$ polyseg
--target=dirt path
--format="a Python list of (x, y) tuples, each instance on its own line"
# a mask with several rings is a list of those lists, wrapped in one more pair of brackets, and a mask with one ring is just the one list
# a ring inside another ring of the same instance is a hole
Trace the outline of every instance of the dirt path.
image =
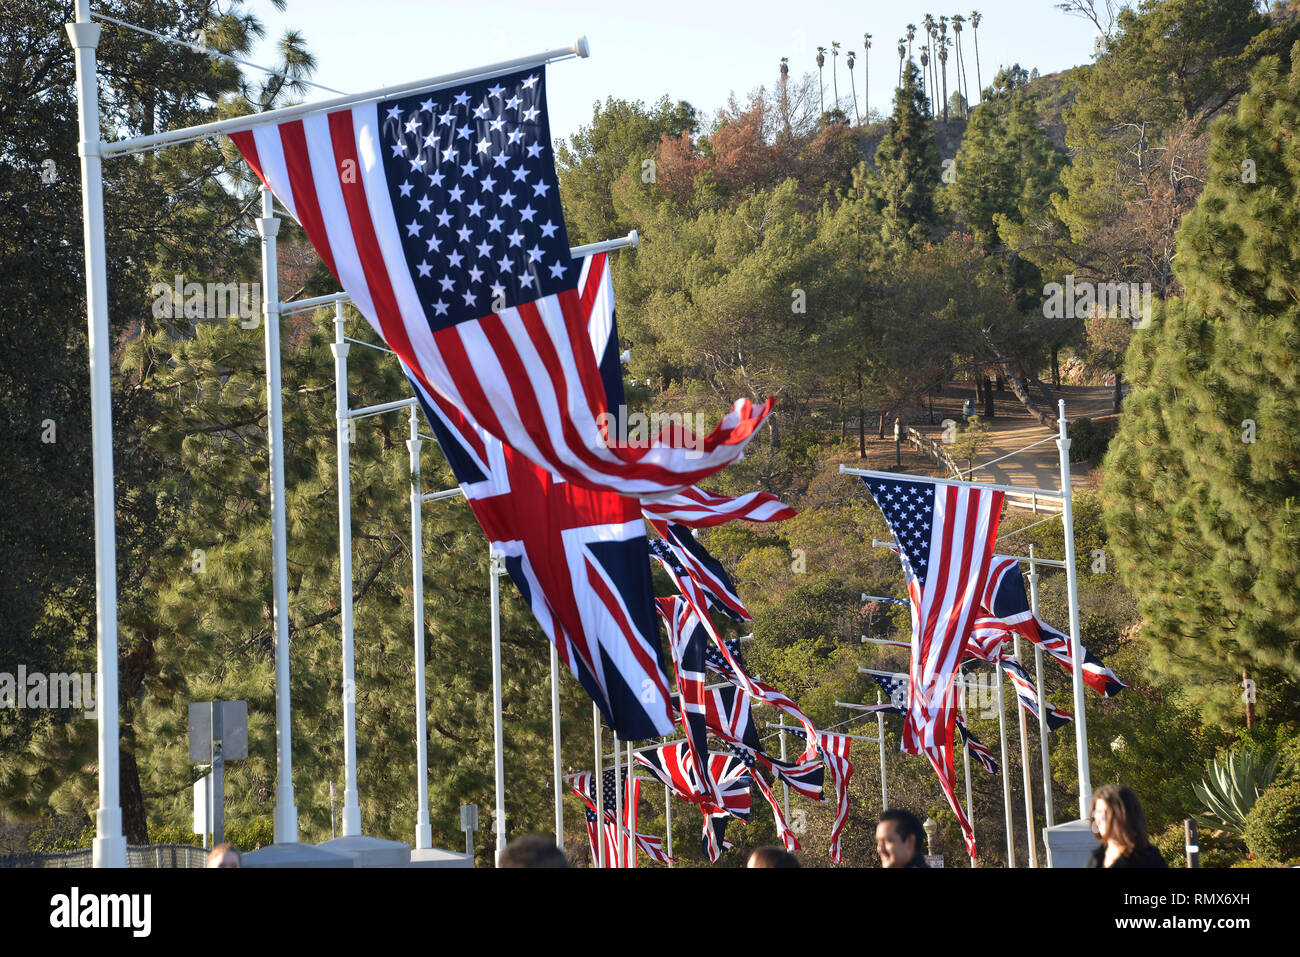
[[(1055, 439), (1055, 431), (1041, 426), (1009, 391), (994, 394), (995, 417), (985, 422), (989, 427), (990, 444), (975, 458), (975, 466), (995, 460), (1044, 439)], [(1054, 441), (1049, 441), (1014, 457), (977, 471), (976, 476), (983, 481), (1054, 490), (1060, 490), (1059, 454)], [(1053, 394), (1059, 399), (1065, 399), (1067, 420), (1107, 417), (1112, 414), (1113, 390), (1107, 387), (1065, 386)], [(951, 418), (959, 421), (963, 400), (975, 398), (974, 384), (955, 383), (945, 387), (943, 399), (935, 401), (935, 419)], [(1095, 488), (1099, 481), (1094, 469), (1085, 462), (1071, 465), (1071, 486)], [(943, 431), (941, 426), (916, 426), (922, 434), (938, 438)], [(1054, 407), (1049, 410), (1055, 416)]]

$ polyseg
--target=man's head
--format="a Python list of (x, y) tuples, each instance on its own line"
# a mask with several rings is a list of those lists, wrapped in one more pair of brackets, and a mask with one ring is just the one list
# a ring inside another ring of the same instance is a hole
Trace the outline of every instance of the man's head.
[(882, 814), (876, 832), (877, 849), (883, 868), (906, 868), (917, 855), (923, 854), (925, 836), (921, 822), (912, 812), (899, 808), (890, 808)]
[(229, 843), (221, 843), (210, 851), (205, 864), (206, 868), (223, 868), (228, 867), (237, 868), (242, 867), (242, 856), (239, 850)]
[(497, 860), (497, 868), (568, 868), (569, 863), (563, 851), (558, 849), (553, 838), (535, 834), (531, 834), (512, 839), (501, 851)]

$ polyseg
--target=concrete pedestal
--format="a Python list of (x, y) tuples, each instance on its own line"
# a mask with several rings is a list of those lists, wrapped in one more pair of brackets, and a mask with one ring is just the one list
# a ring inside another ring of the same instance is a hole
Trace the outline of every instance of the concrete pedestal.
[(474, 859), (466, 854), (433, 848), (413, 849), (410, 856), (410, 867), (467, 868), (474, 868)]
[(356, 867), (407, 867), (411, 860), (411, 849), (409, 844), (366, 836), (349, 836), (335, 839), (321, 843), (318, 847), (327, 851), (352, 857)]
[(356, 866), (356, 860), (350, 855), (334, 852), (310, 845), (298, 843), (278, 843), (244, 854), (242, 858), (242, 866), (246, 868), (351, 868)]
[(1083, 868), (1094, 850), (1099, 846), (1098, 839), (1092, 834), (1090, 822), (1075, 820), (1043, 830), (1044, 839), (1047, 849), (1049, 868)]

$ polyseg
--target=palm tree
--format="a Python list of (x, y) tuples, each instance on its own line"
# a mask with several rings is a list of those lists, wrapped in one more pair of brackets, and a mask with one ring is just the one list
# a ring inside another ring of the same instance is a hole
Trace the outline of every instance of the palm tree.
[(780, 78), (781, 88), (780, 99), (784, 130), (787, 137), (791, 134), (788, 94), (788, 57), (782, 57), (780, 61)]
[(955, 38), (956, 55), (957, 59), (959, 88), (966, 102), (966, 112), (968, 113), (970, 109), (969, 90), (965, 72), (965, 62), (962, 55), (961, 38), (965, 18), (959, 14), (952, 17), (952, 21)]
[(871, 47), (872, 34), (868, 33), (864, 33), (864, 105), (867, 123), (870, 123), (869, 91), (869, 55)]
[(982, 93), (983, 91), (979, 59), (978, 36), (978, 28), (982, 20), (982, 14), (976, 11), (971, 14), (970, 20), (974, 33), (974, 37), (977, 62), (977, 82), (982, 103)]
[(917, 31), (917, 26), (913, 24), (907, 24), (907, 32), (908, 50), (907, 57), (910, 62), (912, 58), (912, 44)]
[(837, 64), (838, 60), (840, 43), (837, 41), (832, 41), (831, 49), (832, 55), (832, 65), (834, 100), (833, 110), (839, 110), (838, 97), (837, 72)]
[(858, 102), (856, 98), (856, 85), (853, 73), (855, 62), (855, 51), (851, 49), (847, 51), (846, 63), (850, 76), (850, 85), (852, 93), (855, 110), (855, 118), (857, 123), (861, 125), (861, 115), (859, 111)]
[(898, 51), (900, 63), (899, 70), (898, 88), (901, 88), (903, 84), (903, 65), (905, 61), (906, 51), (906, 43), (904, 38), (900, 38), (898, 42)]
[(928, 44), (920, 46), (920, 61), (924, 76), (924, 85), (926, 89), (927, 96), (931, 104), (931, 109), (933, 110), (934, 97), (930, 82), (930, 73), (929, 68), (930, 60)]
[(934, 92), (931, 96), (932, 107), (937, 111), (937, 94), (938, 86), (937, 65), (934, 55), (937, 38), (937, 24), (933, 16), (927, 13), (924, 18), (923, 23), (926, 30), (930, 52), (931, 88)]
[(943, 82), (942, 86), (943, 98), (943, 122), (948, 123), (948, 98), (946, 74), (946, 65), (948, 57), (947, 49), (949, 42), (947, 35), (947, 17), (942, 15), (939, 19), (939, 25), (941, 37), (938, 56), (942, 68)]
[(825, 47), (819, 46), (817, 49), (816, 62), (819, 68), (819, 101), (821, 112), (825, 113), (824, 104), (824, 96), (823, 71), (825, 56)]

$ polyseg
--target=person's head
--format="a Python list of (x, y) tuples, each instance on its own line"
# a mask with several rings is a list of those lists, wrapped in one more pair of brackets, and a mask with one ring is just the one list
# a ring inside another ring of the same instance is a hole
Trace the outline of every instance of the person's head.
[(747, 868), (797, 868), (801, 866), (797, 858), (791, 853), (778, 846), (768, 845), (754, 849), (747, 861)]
[(497, 862), (498, 868), (566, 868), (570, 866), (567, 857), (555, 844), (554, 838), (536, 834), (530, 834), (513, 839), (501, 850)]
[(1144, 813), (1137, 797), (1132, 790), (1123, 785), (1108, 784), (1094, 791), (1090, 815), (1093, 833), (1105, 844), (1116, 844), (1126, 855), (1149, 845)]
[(877, 849), (883, 868), (903, 868), (908, 866), (917, 855), (923, 854), (925, 836), (922, 824), (915, 814), (902, 808), (889, 808), (882, 814), (876, 832)]
[(213, 848), (207, 857), (205, 868), (222, 868), (226, 867), (237, 868), (242, 867), (242, 856), (238, 848), (228, 843), (222, 843)]

